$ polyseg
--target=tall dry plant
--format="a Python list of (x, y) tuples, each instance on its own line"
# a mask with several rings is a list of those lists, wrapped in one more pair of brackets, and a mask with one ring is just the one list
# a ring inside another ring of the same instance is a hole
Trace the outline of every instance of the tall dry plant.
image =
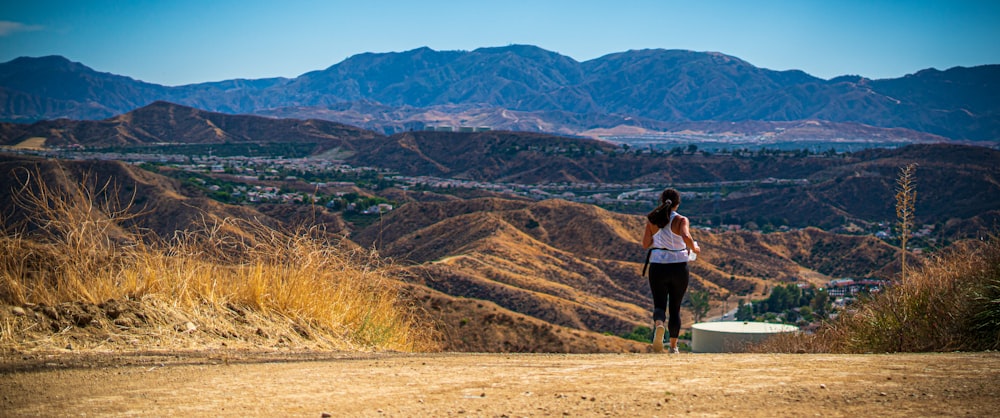
[(929, 257), (928, 263), (911, 271), (908, 280), (898, 282), (869, 298), (860, 300), (839, 315), (837, 319), (824, 324), (813, 334), (792, 334), (779, 336), (758, 347), (757, 351), (778, 352), (820, 352), (851, 353), (971, 351), (1000, 349), (1000, 237), (993, 235), (988, 240), (960, 242)]
[(148, 325), (166, 330), (157, 333), (158, 338), (175, 335), (176, 321), (189, 322), (201, 329), (228, 337), (238, 335), (242, 340), (295, 339), (305, 345), (344, 350), (386, 349), (408, 351), (432, 348), (429, 337), (410, 314), (399, 293), (399, 282), (391, 274), (392, 266), (383, 265), (374, 253), (317, 238), (313, 231), (281, 232), (254, 222), (233, 219), (206, 223), (200, 229), (181, 232), (166, 240), (121, 227), (124, 220), (132, 216), (128, 205), (94, 204), (110, 196), (114, 186), (108, 182), (95, 189), (85, 180), (82, 193), (49, 187), (37, 171), (26, 177), (25, 187), (18, 191), (18, 201), (38, 229), (4, 233), (0, 238), (0, 303), (27, 306), (78, 303), (94, 305), (125, 301), (140, 304), (150, 311), (143, 317), (162, 318), (162, 322)]
[(897, 180), (897, 185), (895, 198), (896, 204), (897, 225), (901, 243), (901, 280), (906, 280), (907, 270), (906, 255), (908, 250), (907, 245), (909, 237), (913, 228), (915, 205), (917, 195), (915, 173), (917, 164), (912, 163), (900, 168)]

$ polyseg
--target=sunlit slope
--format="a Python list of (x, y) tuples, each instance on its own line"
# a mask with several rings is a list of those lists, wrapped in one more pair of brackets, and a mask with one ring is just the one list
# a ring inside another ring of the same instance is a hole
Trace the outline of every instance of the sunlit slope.
[[(643, 217), (618, 214), (589, 205), (556, 200), (529, 202), (495, 199), (478, 199), (455, 202), (409, 203), (386, 217), (380, 227), (371, 227), (354, 237), (363, 246), (375, 244), (381, 254), (409, 267), (414, 282), (450, 295), (491, 301), (502, 308), (562, 326), (591, 331), (621, 333), (648, 321), (650, 301), (647, 280), (640, 275), (644, 253), (639, 243), (644, 222)], [(692, 232), (704, 248), (703, 256), (691, 265), (692, 277), (691, 290), (709, 291), (718, 306), (728, 297), (735, 307), (736, 299), (763, 298), (767, 290), (779, 284), (797, 282), (823, 285), (828, 279), (842, 276), (863, 277), (878, 273), (893, 260), (895, 249), (873, 238), (831, 234), (815, 229), (770, 234)]]
[[(228, 205), (203, 197), (186, 195), (178, 181), (117, 161), (59, 161), (32, 157), (0, 156), (0, 207), (5, 215), (4, 225), (13, 226), (26, 222), (32, 227), (30, 220), (25, 218), (26, 213), (17, 202), (19, 191), (27, 184), (31, 189), (38, 178), (51, 190), (71, 197), (66, 203), (86, 211), (97, 220), (107, 220), (100, 208), (123, 212), (124, 222), (110, 226), (114, 228), (139, 228), (152, 232), (161, 237), (170, 238), (176, 232), (212, 225), (221, 225), (225, 219), (253, 220), (269, 227), (277, 226), (280, 222), (249, 207)], [(246, 235), (230, 225), (224, 231), (241, 236)]]

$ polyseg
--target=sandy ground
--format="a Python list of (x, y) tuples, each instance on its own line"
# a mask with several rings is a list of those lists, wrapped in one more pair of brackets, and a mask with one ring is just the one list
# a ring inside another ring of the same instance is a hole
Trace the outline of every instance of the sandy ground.
[(510, 416), (789, 416), (997, 416), (1000, 412), (1000, 353), (899, 354), (895, 355), (627, 354), (575, 355), (549, 354), (257, 354), (200, 352), (194, 353), (4, 355), (0, 360), (0, 416), (325, 416)]

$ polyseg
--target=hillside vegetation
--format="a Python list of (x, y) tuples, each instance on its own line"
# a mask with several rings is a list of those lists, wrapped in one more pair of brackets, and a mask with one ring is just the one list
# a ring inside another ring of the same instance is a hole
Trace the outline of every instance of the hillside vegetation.
[(897, 280), (881, 292), (861, 299), (834, 319), (821, 325), (815, 333), (805, 334), (798, 333), (776, 336), (752, 349), (762, 352), (871, 353), (997, 350), (1000, 346), (1000, 242), (994, 234), (988, 241), (964, 241), (929, 257), (913, 270), (909, 270), (905, 280)]
[(917, 269), (909, 270), (905, 280), (898, 280), (881, 293), (860, 301), (837, 318), (825, 324), (814, 334), (782, 335), (760, 345), (756, 350), (766, 352), (878, 353), (885, 352), (939, 352), (997, 350), (1000, 346), (1000, 240), (995, 234), (985, 241), (964, 241), (931, 256)]
[[(211, 200), (186, 196), (175, 181), (119, 162), (79, 162), (10, 157), (0, 167), (9, 174), (0, 185), (10, 191), (3, 201), (5, 228), (0, 303), (12, 307), (0, 310), (5, 346), (20, 349), (105, 346), (120, 347), (250, 347), (422, 350), (552, 352), (615, 352), (644, 350), (643, 346), (633, 341), (562, 326), (496, 306), (487, 301), (454, 296), (398, 279), (414, 275), (345, 239), (341, 229), (323, 230), (341, 224), (341, 218), (309, 206), (275, 205), (259, 208), (288, 220), (278, 220), (250, 207), (226, 205)], [(299, 221), (313, 225), (304, 229), (293, 226)]]
[(185, 349), (191, 347), (263, 348), (316, 348), (340, 350), (429, 350), (436, 346), (431, 330), (414, 321), (407, 304), (400, 303), (399, 286), (389, 269), (368, 253), (349, 245), (337, 245), (308, 230), (286, 233), (249, 220), (228, 219), (181, 231), (168, 239), (125, 226), (131, 202), (118, 202), (117, 184), (92, 182), (85, 176), (81, 186), (60, 183), (68, 189), (48, 185), (39, 171), (27, 171), (25, 185), (15, 197), (34, 229), (7, 226), (0, 238), (0, 304), (15, 306), (4, 310), (0, 347), (17, 350), (112, 347), (142, 349)]

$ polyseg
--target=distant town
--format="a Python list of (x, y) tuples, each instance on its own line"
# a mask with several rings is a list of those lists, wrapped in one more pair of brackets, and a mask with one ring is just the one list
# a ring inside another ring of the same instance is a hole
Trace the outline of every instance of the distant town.
[[(204, 153), (205, 144), (190, 144), (201, 152), (161, 153), (156, 146), (130, 150), (96, 150), (73, 147), (46, 149), (22, 149), (6, 148), (2, 151), (74, 160), (114, 160), (136, 165), (176, 178), (216, 200), (232, 204), (288, 203), (322, 205), (334, 211), (364, 215), (375, 215), (393, 210), (398, 203), (379, 196), (379, 191), (392, 187), (413, 191), (433, 191), (447, 194), (462, 191), (484, 191), (507, 196), (537, 200), (556, 198), (590, 204), (625, 213), (645, 213), (666, 185), (658, 183), (600, 183), (574, 182), (531, 184), (480, 181), (426, 176), (408, 176), (376, 167), (353, 167), (340, 160), (307, 156), (288, 157), (269, 155), (214, 155), (210, 147)], [(802, 178), (767, 178), (755, 180), (670, 184), (684, 191), (682, 195), (685, 199), (709, 201), (720, 199), (724, 188), (730, 196), (737, 196), (743, 189), (761, 186), (799, 186), (809, 184), (809, 180)], [(709, 230), (780, 232), (795, 229), (786, 225), (758, 225), (753, 222), (730, 224), (708, 219), (694, 227)], [(893, 239), (891, 222), (887, 221), (863, 227), (852, 224), (844, 225), (841, 232), (872, 235), (885, 240)], [(662, 150), (651, 148), (629, 148), (627, 144), (620, 148), (624, 152), (648, 153), (652, 152), (693, 153), (698, 148), (693, 145)], [(918, 228), (912, 236), (933, 242), (934, 225), (925, 225)], [(816, 156), (833, 157), (836, 152), (832, 149)], [(725, 153), (755, 152), (750, 150), (733, 149)], [(455, 130), (455, 127), (433, 127), (427, 129)], [(170, 144), (169, 147), (183, 147), (185, 144)]]

